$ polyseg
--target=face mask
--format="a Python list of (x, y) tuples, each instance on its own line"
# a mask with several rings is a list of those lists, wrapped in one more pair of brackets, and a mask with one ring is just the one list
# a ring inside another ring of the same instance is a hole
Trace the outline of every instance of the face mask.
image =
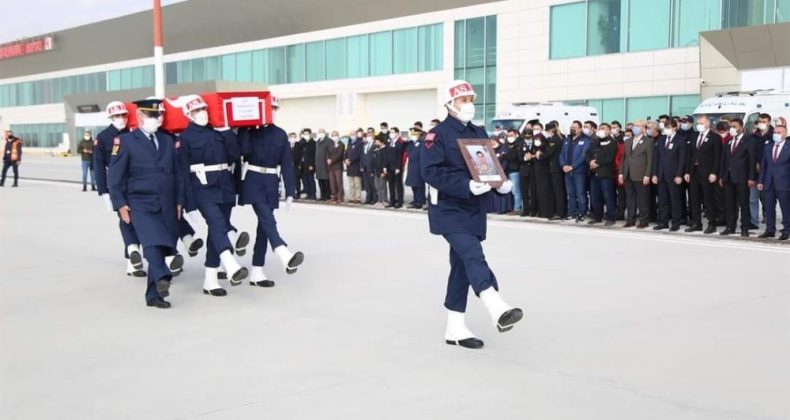
[(702, 124), (697, 124), (696, 126), (696, 130), (699, 132), (704, 132), (705, 130), (705, 126)]
[(764, 132), (767, 131), (768, 127), (768, 124), (764, 123), (758, 123), (757, 127), (758, 127), (759, 130)]
[(91, 138), (91, 136), (89, 135), (84, 135), (83, 138), (85, 140), (90, 140)]
[(410, 141), (417, 141), (418, 137), (417, 135), (410, 135), (409, 138)]
[(458, 119), (463, 122), (467, 123), (473, 120), (475, 115), (475, 105), (472, 103), (465, 103), (461, 105), (460, 110), (456, 110), (455, 108), (451, 106), (451, 109), (456, 112)]
[(399, 137), (399, 135), (395, 133), (390, 133), (390, 136), (389, 136), (391, 140), (397, 140)]
[(615, 137), (616, 136), (620, 134), (620, 130), (618, 128), (614, 128), (612, 129), (612, 133)]
[(290, 137), (292, 138), (289, 138), (289, 141), (292, 143), (294, 143), (298, 140), (294, 137)]
[(603, 138), (607, 136), (603, 130), (599, 130), (596, 132), (596, 136), (600, 138)]
[(660, 122), (659, 125), (659, 130), (663, 130), (662, 131), (667, 127), (665, 127), (665, 123), (664, 122)]
[(542, 144), (541, 140), (540, 139), (536, 139), (534, 143), (534, 144), (536, 147), (540, 147)]
[(125, 119), (123, 118), (113, 118), (111, 123), (118, 131), (122, 130), (126, 127), (127, 123)]
[(653, 137), (654, 135), (654, 129), (650, 128), (646, 130), (646, 135), (649, 137)]
[(629, 135), (625, 135), (627, 136), (624, 136), (624, 141), (626, 141), (632, 139), (633, 137)]
[(688, 131), (690, 128), (690, 124), (688, 123), (681, 123), (681, 130), (686, 131)]
[(673, 132), (669, 129), (665, 128), (662, 130), (662, 134), (666, 136), (670, 136), (672, 133)]
[(507, 142), (512, 144), (513, 143), (516, 141), (516, 137), (512, 136), (508, 136), (507, 138)]
[(494, 130), (494, 132), (493, 132), (495, 136), (498, 136), (501, 132), (501, 130)]
[(784, 140), (779, 133), (774, 133), (772, 137), (772, 138), (775, 143), (780, 143)]
[(160, 127), (160, 123), (159, 118), (144, 117), (141, 128), (148, 133), (155, 133), (158, 129)]
[(372, 143), (373, 141), (373, 137), (366, 137), (365, 139), (367, 143)]
[(329, 138), (335, 142), (338, 142), (339, 141), (339, 137), (335, 136), (333, 136)]
[(729, 133), (734, 137), (735, 137), (739, 134), (738, 133), (737, 129), (733, 127), (734, 128), (730, 128)]
[(208, 116), (207, 111), (203, 110), (198, 112), (194, 115), (193, 120), (196, 124), (202, 126), (206, 126), (208, 123)]
[(543, 134), (543, 137), (548, 138), (552, 137), (552, 134), (550, 132), (546, 131), (545, 131), (541, 134)]
[(582, 133), (588, 137), (592, 135), (592, 130), (587, 128), (583, 128), (585, 129), (582, 129)]
[(634, 136), (638, 136), (642, 133), (640, 128), (635, 126), (635, 127), (632, 128), (632, 131)]

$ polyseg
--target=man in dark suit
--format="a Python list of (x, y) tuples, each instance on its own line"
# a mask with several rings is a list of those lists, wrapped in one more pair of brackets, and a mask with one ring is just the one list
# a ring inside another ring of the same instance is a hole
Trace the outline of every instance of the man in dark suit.
[(788, 140), (786, 121), (775, 126), (772, 137), (773, 143), (765, 147), (761, 166), (762, 170), (759, 176), (758, 190), (763, 191), (765, 195), (766, 219), (766, 230), (759, 238), (773, 238), (776, 233), (776, 205), (778, 200), (782, 213), (783, 227), (779, 240), (784, 241), (790, 239), (790, 146)]
[(375, 205), (378, 201), (375, 182), (376, 180), (376, 175), (374, 169), (374, 134), (372, 129), (370, 129), (363, 139), (363, 145), (360, 169), (362, 173), (363, 181), (363, 188), (365, 191), (365, 200), (364, 204), (369, 205)]
[(719, 234), (724, 235), (734, 234), (738, 217), (738, 211), (740, 207), (741, 225), (741, 236), (748, 237), (751, 220), (749, 202), (749, 189), (755, 186), (756, 174), (756, 153), (754, 144), (744, 132), (743, 120), (737, 118), (730, 121), (730, 133), (732, 137), (722, 150), (721, 168), (719, 178), (720, 187), (724, 187), (726, 219), (726, 229)]
[[(669, 229), (674, 232), (679, 230), (681, 219), (681, 186), (686, 167), (686, 141), (684, 136), (678, 134), (678, 122), (670, 119), (665, 122), (664, 134), (658, 140), (656, 145), (653, 166), (653, 184), (658, 185), (658, 218), (659, 224), (652, 229), (656, 230)], [(671, 228), (669, 223), (671, 215)]]
[[(389, 189), (389, 204), (385, 207), (398, 209), (403, 207), (404, 185), (403, 175), (407, 144), (401, 137), (397, 127), (393, 127), (390, 132), (389, 137), (389, 146), (387, 149), (387, 158), (388, 166), (387, 178)], [(384, 127), (384, 122), (381, 126)]]
[(362, 158), (364, 133), (361, 128), (350, 133), (345, 162), (347, 173), (349, 188), (349, 202), (352, 204), (362, 204), (361, 199), (361, 193), (363, 186), (361, 166)]
[(316, 143), (312, 136), (311, 129), (305, 128), (302, 132), (301, 139), (299, 142), (302, 146), (302, 158), (301, 162), (302, 168), (302, 178), (303, 188), (307, 199), (312, 200), (316, 200), (316, 182), (315, 178), (316, 168)]
[[(545, 200), (553, 200), (554, 206), (554, 210), (553, 215), (549, 217), (549, 220), (562, 220), (567, 218), (567, 200), (565, 186), (564, 175), (560, 162), (560, 158), (563, 142), (562, 138), (558, 135), (558, 125), (556, 121), (552, 121), (546, 124), (544, 138), (541, 142), (541, 149), (536, 155), (538, 161), (546, 162), (549, 173), (551, 188), (551, 195), (546, 195)], [(539, 196), (538, 200), (539, 204), (544, 198)]]
[(303, 186), (302, 179), (303, 174), (302, 171), (302, 162), (305, 144), (299, 141), (295, 132), (291, 132), (287, 135), (289, 136), (289, 141), (292, 151), (292, 156), (294, 168), (296, 185), (296, 192), (294, 198), (295, 200), (300, 198), (303, 191), (302, 184)]
[(721, 138), (711, 127), (711, 123), (707, 116), (702, 115), (697, 118), (697, 137), (690, 146), (686, 173), (683, 178), (690, 184), (690, 206), (691, 220), (690, 225), (686, 232), (702, 231), (702, 208), (703, 202), (708, 225), (703, 233), (710, 234), (716, 232), (717, 207), (714, 198), (714, 185), (717, 181), (720, 168), (721, 148), (722, 150)]
[[(637, 119), (632, 128), (634, 137), (627, 140), (624, 145), (624, 155), (620, 170), (619, 181), (625, 185), (627, 206), (627, 219), (624, 227), (631, 227), (636, 226), (642, 230), (649, 225), (649, 186), (652, 169), (654, 146), (650, 137), (645, 134), (646, 128), (644, 121)], [(638, 208), (639, 224), (636, 224)]]

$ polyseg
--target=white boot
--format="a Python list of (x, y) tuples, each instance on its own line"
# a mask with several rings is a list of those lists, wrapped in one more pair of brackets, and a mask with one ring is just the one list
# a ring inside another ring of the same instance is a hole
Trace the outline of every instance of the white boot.
[(146, 272), (141, 269), (136, 269), (132, 263), (128, 258), (127, 261), (127, 266), (126, 270), (127, 276), (141, 277), (145, 277), (146, 276)]
[(454, 345), (458, 345), (462, 347), (475, 349), (482, 348), (484, 344), (482, 340), (477, 339), (473, 333), (468, 329), (465, 323), (465, 313), (448, 310), (448, 316), (445, 336), (447, 344)]
[(248, 270), (237, 262), (230, 250), (225, 250), (220, 255), (220, 259), (222, 264), (226, 269), (228, 273), (231, 285), (235, 286), (241, 284), (242, 281), (248, 277)]
[(141, 270), (143, 267), (143, 258), (138, 244), (131, 244), (127, 246), (127, 253), (129, 256), (129, 260), (133, 266), (137, 270)]
[(263, 266), (253, 266), (251, 272), (251, 278), (250, 285), (261, 287), (274, 287), (275, 283), (274, 281), (268, 280), (263, 270)]
[(175, 255), (165, 257), (165, 262), (169, 269), (171, 273), (174, 277), (179, 275), (182, 271), (184, 260), (180, 253)]
[(227, 294), (226, 290), (221, 287), (218, 282), (217, 273), (218, 272), (216, 268), (206, 267), (205, 270), (205, 276), (204, 280), (203, 289), (204, 294), (207, 294), (213, 296), (224, 296)]
[(490, 287), (479, 294), (490, 315), (494, 324), (498, 327), (499, 332), (505, 332), (511, 330), (514, 324), (521, 320), (523, 316), (523, 311), (518, 308), (514, 308), (507, 304), (493, 287)]
[(291, 253), (285, 245), (282, 245), (274, 249), (275, 254), (279, 257), (283, 266), (285, 267), (287, 274), (292, 274), (296, 272), (298, 266), (304, 261), (304, 256), (302, 252)]

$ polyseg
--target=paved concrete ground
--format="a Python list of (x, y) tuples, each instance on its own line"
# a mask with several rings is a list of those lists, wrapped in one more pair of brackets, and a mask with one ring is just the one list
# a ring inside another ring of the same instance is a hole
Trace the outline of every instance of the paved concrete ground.
[[(507, 300), (526, 309), (526, 319), (508, 334), (497, 334), (476, 298), (470, 302), (468, 326), (487, 342), (484, 351), (469, 351), (445, 345), (442, 300), (448, 268), (447, 245), (439, 238), (428, 235), (425, 215), (299, 204), (289, 213), (279, 213), (281, 230), (294, 249), (305, 251), (307, 261), (297, 274), (287, 277), (275, 259), (265, 269), (278, 286), (268, 290), (239, 285), (222, 299), (202, 295), (202, 254), (187, 261), (185, 273), (173, 282), (170, 311), (144, 307), (144, 280), (125, 277), (116, 221), (93, 194), (82, 194), (76, 185), (26, 181), (20, 189), (0, 188), (0, 262), (3, 291), (0, 295), (0, 418), (5, 419), (480, 419), (790, 419), (790, 248), (766, 244), (499, 221), (491, 222), (485, 249)], [(233, 216), (238, 227), (254, 232), (255, 220), (250, 208), (239, 208)]]

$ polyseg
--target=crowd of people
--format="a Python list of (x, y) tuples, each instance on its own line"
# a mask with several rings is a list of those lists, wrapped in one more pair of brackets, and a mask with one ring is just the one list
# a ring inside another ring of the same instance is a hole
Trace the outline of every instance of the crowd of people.
[[(786, 122), (781, 118), (774, 124), (771, 115), (762, 114), (748, 133), (744, 121), (736, 118), (713, 121), (707, 116), (661, 116), (656, 120), (639, 120), (623, 125), (619, 122), (603, 123), (574, 121), (566, 135), (557, 121), (529, 121), (523, 129), (495, 127), (490, 142), (508, 178), (514, 184), (513, 193), (496, 195), (490, 205), (489, 213), (614, 226), (620, 220), (628, 228), (676, 231), (714, 233), (747, 237), (764, 222), (766, 226), (759, 238), (776, 237), (776, 207), (778, 203), (782, 213), (783, 227), (779, 240), (787, 240), (790, 232), (790, 151), (784, 147), (787, 137)], [(400, 208), (404, 206), (404, 185), (411, 187), (413, 199), (408, 208), (426, 207), (426, 184), (421, 175), (419, 152), (426, 135), (440, 121), (434, 120), (426, 131), (420, 122), (413, 123), (407, 138), (402, 137), (399, 128), (381, 122), (378, 133), (372, 127), (351, 131), (344, 143), (338, 131), (319, 130), (315, 137), (310, 129), (303, 129), (300, 139), (295, 132), (289, 134), (297, 180), (297, 197), (302, 199)], [(343, 170), (348, 178), (349, 196), (344, 193)]]

